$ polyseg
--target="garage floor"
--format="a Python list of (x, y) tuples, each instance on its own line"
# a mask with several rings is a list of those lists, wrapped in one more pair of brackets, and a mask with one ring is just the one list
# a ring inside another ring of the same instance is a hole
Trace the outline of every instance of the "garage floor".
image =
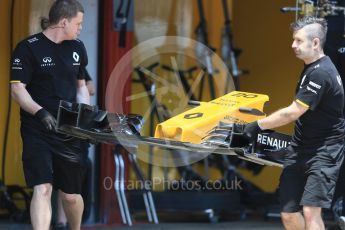
[[(157, 224), (149, 224), (144, 222), (140, 223), (134, 223), (132, 227), (121, 225), (96, 225), (88, 226), (84, 225), (81, 229), (90, 230), (108, 230), (112, 229), (123, 230), (176, 230), (195, 230), (193, 229), (202, 230), (207, 230), (211, 229), (213, 230), (222, 229), (245, 230), (282, 230), (284, 229), (279, 219), (272, 219), (267, 221), (255, 218), (247, 218), (246, 220), (228, 221), (216, 223), (202, 222), (180, 223), (182, 222), (169, 222)], [(18, 224), (10, 223), (7, 221), (0, 221), (0, 230), (29, 230), (33, 228), (28, 224)], [(326, 221), (326, 230), (336, 230), (338, 229), (333, 222)]]

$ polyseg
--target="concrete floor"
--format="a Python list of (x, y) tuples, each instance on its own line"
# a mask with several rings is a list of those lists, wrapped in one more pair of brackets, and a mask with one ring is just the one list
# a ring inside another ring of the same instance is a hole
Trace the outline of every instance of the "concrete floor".
[[(195, 229), (200, 230), (206, 230), (213, 229), (211, 230), (223, 229), (246, 230), (246, 229), (265, 230), (280, 230), (284, 229), (280, 222), (276, 221), (257, 221), (250, 220), (246, 221), (242, 221), (224, 222), (214, 224), (210, 223), (162, 223), (157, 225), (151, 224), (135, 224), (131, 227), (127, 226), (118, 226), (120, 225), (112, 226), (97, 225), (93, 226), (83, 226), (82, 229), (89, 230), (107, 230), (111, 229), (126, 230), (177, 230), (191, 230)], [(2, 225), (0, 221), (0, 230), (28, 230), (32, 229), (30, 225), (26, 224), (14, 224), (2, 223)]]
[(101, 229), (105, 230), (108, 229), (131, 230), (176, 230), (176, 229), (181, 230), (191, 230), (195, 229), (200, 230), (206, 230), (213, 229), (211, 230), (223, 229), (246, 230), (246, 229), (265, 230), (280, 230), (284, 229), (280, 222), (272, 222), (250, 221), (235, 221), (233, 222), (224, 222), (214, 224), (208, 223), (163, 223), (158, 225), (144, 224), (133, 225), (132, 227), (104, 227), (96, 228), (98, 227), (84, 228), (87, 229)]
[[(175, 217), (173, 215), (165, 213), (164, 215), (159, 215), (160, 219), (160, 224), (154, 224), (148, 223), (146, 219), (139, 215), (133, 218), (133, 226), (128, 226), (120, 224), (112, 225), (99, 224), (87, 225), (83, 224), (82, 229), (87, 230), (108, 230), (112, 229), (125, 230), (192, 230), (207, 230), (211, 229), (214, 230), (223, 229), (246, 230), (284, 230), (283, 226), (280, 220), (280, 218), (274, 217), (265, 220), (261, 213), (251, 213), (240, 220), (240, 218), (228, 219), (221, 219), (216, 223), (211, 223), (207, 217), (198, 215), (198, 218), (190, 218), (191, 216), (185, 213)], [(32, 229), (30, 224), (24, 224), (12, 223), (8, 220), (0, 219), (0, 230), (30, 230)], [(340, 230), (336, 227), (336, 223), (331, 219), (326, 219), (325, 221), (326, 225), (326, 230)]]
[[(155, 224), (141, 223), (134, 223), (132, 227), (121, 225), (104, 225), (82, 226), (82, 229), (87, 230), (108, 230), (112, 229), (123, 230), (183, 230), (218, 230), (222, 229), (243, 230), (282, 230), (284, 229), (279, 219), (266, 221), (262, 220), (256, 220), (246, 219), (248, 220), (235, 221), (231, 221), (215, 223), (204, 223), (206, 222), (198, 223), (195, 222), (191, 223), (185, 223), (175, 222)], [(32, 230), (31, 226), (28, 224), (12, 224), (5, 221), (0, 221), (0, 230)], [(326, 225), (326, 230), (339, 230), (333, 222), (329, 223), (329, 221)]]

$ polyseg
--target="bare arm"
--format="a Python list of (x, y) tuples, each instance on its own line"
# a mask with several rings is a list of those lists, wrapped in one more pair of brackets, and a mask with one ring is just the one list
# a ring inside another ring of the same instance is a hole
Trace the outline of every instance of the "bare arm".
[(22, 83), (11, 83), (11, 94), (12, 98), (16, 101), (23, 110), (33, 115), (39, 110), (42, 108), (41, 106), (34, 101), (26, 89), (26, 85)]
[(85, 80), (77, 80), (77, 102), (79, 103), (90, 104), (90, 97), (87, 86), (86, 87)]
[(291, 105), (275, 112), (265, 118), (258, 120), (258, 123), (261, 129), (265, 130), (266, 129), (270, 129), (282, 126), (290, 123), (296, 120), (306, 112), (309, 108), (303, 105), (302, 105), (295, 101), (293, 101)]
[(92, 81), (93, 80), (88, 80), (90, 81), (86, 81), (86, 85), (90, 96), (93, 96), (95, 94), (95, 90), (94, 85)]

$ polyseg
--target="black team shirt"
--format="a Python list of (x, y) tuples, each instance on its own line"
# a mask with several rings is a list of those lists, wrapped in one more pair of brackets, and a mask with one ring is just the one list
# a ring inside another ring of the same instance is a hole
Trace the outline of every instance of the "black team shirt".
[(325, 56), (312, 63), (305, 66), (296, 89), (296, 93), (295, 100), (299, 103), (310, 108), (295, 122), (295, 131), (292, 140), (292, 145), (297, 148), (300, 152), (312, 153), (320, 147), (328, 144), (341, 143), (344, 138), (345, 127), (343, 110), (344, 104), (344, 92), (341, 79), (338, 72), (328, 56)]
[[(13, 53), (11, 72), (11, 83), (20, 82), (26, 84), (26, 88), (34, 101), (50, 112), (53, 116), (57, 116), (58, 105), (60, 100), (65, 100), (71, 102), (76, 102), (76, 83), (78, 79), (83, 79), (86, 74), (86, 67), (88, 60), (84, 44), (79, 40), (70, 40), (57, 44), (50, 40), (42, 33), (38, 33), (20, 42), (15, 49)], [(31, 114), (21, 110), (21, 117), (22, 125), (35, 125), (41, 126), (33, 117)]]

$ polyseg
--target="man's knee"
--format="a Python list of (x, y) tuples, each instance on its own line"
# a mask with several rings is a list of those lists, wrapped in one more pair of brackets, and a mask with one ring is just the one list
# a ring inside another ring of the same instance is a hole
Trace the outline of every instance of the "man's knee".
[(61, 197), (63, 202), (69, 204), (76, 204), (77, 202), (80, 198), (81, 197), (80, 194), (69, 194), (61, 192)]
[(303, 215), (306, 222), (309, 222), (315, 219), (316, 218), (321, 217), (321, 208), (319, 207), (314, 207), (304, 206), (303, 209)]
[(35, 195), (39, 196), (41, 198), (48, 198), (50, 199), (52, 191), (52, 185), (48, 183), (44, 183), (46, 184), (42, 184), (34, 186), (34, 191)]
[(281, 218), (283, 222), (287, 224), (291, 223), (295, 220), (295, 216), (294, 213), (291, 213), (281, 212)]

